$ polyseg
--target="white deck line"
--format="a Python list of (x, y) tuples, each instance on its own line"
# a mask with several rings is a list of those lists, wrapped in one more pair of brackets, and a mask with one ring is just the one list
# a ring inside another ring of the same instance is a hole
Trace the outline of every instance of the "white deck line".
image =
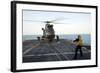
[[(54, 55), (67, 54), (75, 54), (75, 52), (66, 52), (64, 53), (54, 53), (42, 54), (35, 55), (33, 54), (29, 55), (25, 55), (22, 57), (26, 57), (37, 56), (50, 56)], [(83, 53), (89, 53), (91, 51), (86, 52), (85, 50)], [(79, 53), (79, 52), (78, 51), (78, 53)]]
[(60, 54), (61, 54), (64, 58), (69, 59), (68, 57), (61, 53), (61, 50), (56, 48), (55, 46), (55, 48), (59, 53)]
[(55, 54), (60, 61), (63, 60), (56, 54)]
[(33, 46), (25, 51), (25, 52), (22, 53), (25, 54), (32, 50), (34, 48), (40, 45), (40, 44), (41, 43), (37, 44), (34, 46)]

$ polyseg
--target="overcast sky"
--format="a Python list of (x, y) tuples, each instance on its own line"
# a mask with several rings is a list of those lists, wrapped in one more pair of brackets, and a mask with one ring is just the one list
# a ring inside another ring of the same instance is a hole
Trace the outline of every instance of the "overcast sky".
[(77, 12), (61, 12), (45, 11), (37, 11), (27, 10), (23, 10), (23, 35), (35, 35), (42, 34), (42, 32), (43, 31), (40, 29), (45, 27), (45, 23), (41, 22), (42, 21), (47, 21), (56, 20), (55, 23), (60, 23), (58, 24), (52, 24), (54, 25), (54, 29), (56, 34), (90, 34), (91, 32), (91, 28), (90, 30), (91, 24), (91, 14), (89, 13), (79, 13), (79, 11)]

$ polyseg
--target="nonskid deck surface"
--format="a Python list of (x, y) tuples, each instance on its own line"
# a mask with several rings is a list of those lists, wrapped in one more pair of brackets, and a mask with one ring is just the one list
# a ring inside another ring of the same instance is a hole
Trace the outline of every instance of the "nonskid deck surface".
[[(23, 61), (24, 63), (31, 62), (40, 62), (55, 61), (63, 61), (67, 60), (65, 61), (70, 60), (74, 60), (75, 51), (75, 47), (77, 47), (69, 41), (68, 40), (60, 39), (60, 41), (58, 42), (54, 40), (52, 43), (50, 43), (42, 41), (32, 40), (28, 40), (23, 42)], [(91, 57), (91, 51), (90, 46), (83, 46), (86, 48), (82, 48), (83, 54), (83, 56), (80, 56), (80, 53), (78, 52), (77, 60), (83, 60), (90, 59)]]

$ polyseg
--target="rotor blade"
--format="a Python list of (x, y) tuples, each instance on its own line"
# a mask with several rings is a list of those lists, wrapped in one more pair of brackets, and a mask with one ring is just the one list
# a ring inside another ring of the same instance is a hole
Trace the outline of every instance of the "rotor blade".
[(54, 22), (53, 24), (70, 24), (68, 23), (58, 23)]
[(44, 22), (44, 21), (32, 20), (25, 20), (23, 21), (32, 22)]
[(64, 20), (69, 18), (58, 18), (54, 20), (49, 21), (51, 22), (54, 22)]
[(53, 23), (50, 21), (44, 21), (32, 20), (25, 20), (23, 21), (30, 22), (36, 22), (47, 23)]

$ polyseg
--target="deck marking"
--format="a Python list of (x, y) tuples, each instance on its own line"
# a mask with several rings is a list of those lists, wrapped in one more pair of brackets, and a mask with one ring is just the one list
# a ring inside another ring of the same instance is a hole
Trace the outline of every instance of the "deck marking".
[(55, 46), (55, 48), (64, 58), (69, 59), (68, 57), (61, 53), (61, 50), (56, 48)]
[(56, 53), (57, 58), (61, 61), (62, 60)]
[[(72, 52), (64, 52), (65, 50), (63, 49), (65, 47), (62, 45), (62, 47), (59, 44), (55, 44), (56, 46), (55, 46), (51, 44), (51, 45), (50, 44), (44, 44), (52, 49), (54, 48), (55, 49), (55, 52), (54, 53), (47, 53), (47, 54), (37, 54), (37, 55), (34, 54), (30, 54), (30, 55), (24, 55), (29, 52), (34, 48), (38, 47), (41, 44), (39, 43), (29, 48), (29, 49), (26, 50), (25, 52), (23, 52), (23, 57), (31, 57), (34, 56), (35, 57), (36, 56), (36, 57), (39, 56), (40, 57), (40, 56), (56, 56), (58, 60), (59, 59), (59, 60), (63, 60), (63, 59), (69, 60), (70, 59), (70, 57), (68, 57), (71, 53), (72, 55), (75, 54), (75, 51), (73, 51), (75, 49), (74, 46), (70, 46), (70, 44), (66, 46), (70, 48), (72, 48)], [(85, 51), (83, 51), (83, 53), (89, 53), (89, 52), (92, 52), (90, 50), (86, 50), (86, 48), (83, 48)], [(56, 48), (59, 47), (60, 49)], [(68, 51), (70, 51), (70, 49)], [(27, 47), (27, 46), (26, 46)], [(62, 47), (63, 47), (63, 48)], [(79, 53), (79, 52), (78, 52)], [(69, 55), (68, 54), (69, 54)], [(60, 56), (59, 56), (60, 55)]]
[(25, 54), (27, 53), (34, 48), (40, 45), (40, 44), (41, 43), (37, 44), (34, 46), (33, 46), (25, 51), (25, 52), (22, 53)]
[[(57, 51), (56, 53), (55, 51), (56, 54), (55, 54), (60, 61), (63, 60), (57, 55)], [(50, 47), (49, 43), (47, 46)]]
[[(75, 52), (66, 52), (64, 53), (54, 53), (42, 54), (35, 55), (33, 54), (29, 55), (25, 55), (22, 57), (26, 57), (35, 56), (50, 56), (54, 55), (67, 54), (75, 54)], [(91, 51), (87, 52), (85, 51), (82, 53), (89, 53)], [(79, 55), (79, 52), (78, 53)]]
[[(57, 51), (58, 50), (64, 58), (69, 59), (68, 57), (61, 53), (62, 52), (65, 50), (59, 49), (55, 47)], [(60, 46), (60, 48), (61, 48), (61, 47)]]

